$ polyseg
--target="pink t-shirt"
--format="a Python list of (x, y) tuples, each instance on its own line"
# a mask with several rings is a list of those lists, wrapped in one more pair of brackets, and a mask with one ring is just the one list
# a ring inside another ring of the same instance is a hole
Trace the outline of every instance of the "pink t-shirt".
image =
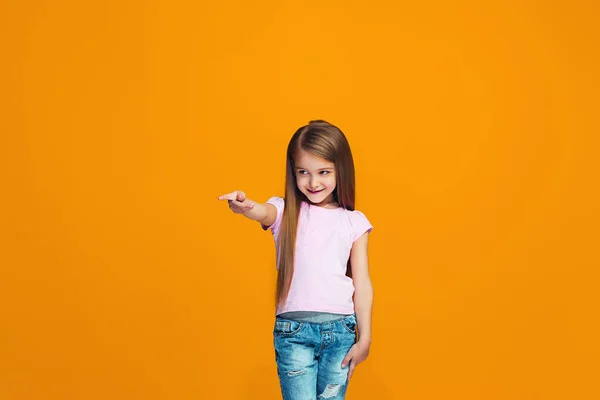
[[(287, 300), (284, 305), (277, 308), (276, 314), (295, 311), (313, 311), (346, 314), (354, 313), (353, 295), (354, 288), (352, 279), (346, 276), (347, 263), (353, 243), (366, 232), (370, 232), (373, 227), (362, 212), (350, 211), (342, 208), (328, 209), (302, 202), (299, 218), (295, 251), (294, 273)], [(277, 209), (277, 219), (270, 227), (277, 247), (279, 230), (285, 203), (282, 197), (272, 197), (266, 202), (274, 205)]]

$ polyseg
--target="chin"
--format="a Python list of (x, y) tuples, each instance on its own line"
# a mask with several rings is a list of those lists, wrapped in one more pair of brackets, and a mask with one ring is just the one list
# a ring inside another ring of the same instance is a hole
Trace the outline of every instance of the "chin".
[(324, 193), (322, 192), (316, 195), (313, 195), (307, 192), (306, 191), (305, 196), (310, 202), (314, 204), (318, 204), (322, 202), (327, 199), (330, 194), (331, 193)]

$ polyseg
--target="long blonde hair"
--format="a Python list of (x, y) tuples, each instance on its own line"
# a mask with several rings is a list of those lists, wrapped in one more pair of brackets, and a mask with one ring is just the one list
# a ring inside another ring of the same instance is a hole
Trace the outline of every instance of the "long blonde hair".
[[(297, 188), (294, 159), (300, 149), (334, 163), (336, 175), (336, 187), (333, 193), (334, 199), (341, 207), (353, 211), (355, 206), (355, 173), (353, 159), (350, 147), (346, 137), (339, 128), (323, 120), (315, 120), (297, 130), (292, 137), (288, 145), (287, 152), (285, 188), (285, 206), (279, 231), (277, 251), (278, 272), (276, 290), (276, 303), (281, 305), (287, 298), (290, 288), (294, 270), (294, 257), (299, 213), (302, 201), (308, 201), (307, 197)], [(350, 271), (350, 266), (348, 262), (348, 271)]]

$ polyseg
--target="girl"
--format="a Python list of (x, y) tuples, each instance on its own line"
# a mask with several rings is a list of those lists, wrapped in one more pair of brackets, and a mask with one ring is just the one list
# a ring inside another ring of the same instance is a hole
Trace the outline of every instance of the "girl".
[(354, 209), (355, 201), (355, 182), (353, 158), (347, 139), (340, 129), (324, 121), (318, 120), (298, 129), (290, 140), (287, 150), (285, 198), (272, 197), (263, 205), (247, 198), (244, 192), (237, 191), (218, 197), (228, 201), (230, 209), (260, 223), (264, 230), (271, 229), (277, 249), (276, 319), (274, 329), (274, 343), (278, 375), (284, 400), (299, 400), (325, 398), (333, 400), (344, 399), (348, 382), (356, 366), (368, 356), (371, 340), (371, 320), (373, 292), (369, 274), (367, 253), (368, 233), (373, 229), (364, 214)]

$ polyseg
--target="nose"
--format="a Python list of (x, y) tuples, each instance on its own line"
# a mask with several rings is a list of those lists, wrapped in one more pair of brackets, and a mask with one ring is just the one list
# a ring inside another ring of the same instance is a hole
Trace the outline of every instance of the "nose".
[(310, 181), (310, 189), (312, 190), (318, 188), (318, 179), (316, 177), (312, 177)]

